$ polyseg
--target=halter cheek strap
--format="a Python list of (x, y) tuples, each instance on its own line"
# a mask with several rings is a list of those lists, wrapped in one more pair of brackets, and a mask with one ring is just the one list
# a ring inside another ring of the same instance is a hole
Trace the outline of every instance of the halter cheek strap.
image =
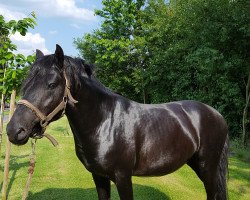
[(65, 87), (64, 99), (66, 97), (67, 99), (67, 96), (69, 100), (75, 104), (79, 102), (73, 98), (70, 91), (70, 84), (67, 78), (66, 73), (67, 72), (63, 71), (64, 77), (66, 82)]
[(67, 79), (65, 71), (63, 73), (66, 81), (64, 95), (62, 100), (56, 108), (50, 113), (47, 116), (43, 114), (40, 110), (31, 103), (28, 101), (23, 99), (18, 101), (18, 103), (16, 104), (24, 105), (32, 110), (35, 114), (40, 120), (40, 123), (41, 127), (45, 129), (46, 127), (56, 114), (57, 115), (60, 111), (64, 111), (61, 113), (64, 114), (68, 100), (69, 100), (75, 104), (76, 103), (78, 103), (78, 101), (73, 98), (70, 91), (70, 87), (68, 79)]

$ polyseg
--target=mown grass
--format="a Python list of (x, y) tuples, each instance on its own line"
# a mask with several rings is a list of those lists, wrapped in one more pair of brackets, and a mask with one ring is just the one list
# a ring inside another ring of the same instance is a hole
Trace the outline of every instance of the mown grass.
[[(75, 200), (85, 199), (92, 200), (97, 199), (97, 195), (91, 175), (83, 166), (77, 158), (74, 151), (74, 141), (65, 117), (50, 125), (48, 132), (52, 134), (59, 142), (59, 146), (56, 148), (52, 146), (48, 140), (44, 139), (38, 141), (36, 147), (37, 158), (36, 162), (36, 166), (31, 185), (28, 200), (45, 200), (50, 199), (57, 200), (66, 200), (70, 199)], [(136, 200), (145, 200), (150, 199), (157, 200), (161, 200), (165, 199), (170, 200), (199, 200), (206, 199), (205, 191), (202, 183), (191, 169), (186, 165), (179, 170), (169, 175), (158, 177), (147, 178), (133, 177), (134, 196)], [(8, 197), (9, 200), (17, 200), (21, 198), (28, 176), (27, 172), (31, 150), (30, 143), (24, 146), (12, 146), (12, 152), (10, 166)], [(233, 200), (250, 200), (250, 163), (248, 159), (242, 159), (234, 154), (230, 157), (228, 189), (229, 187), (229, 198)], [(0, 189), (2, 185), (4, 155), (3, 151), (0, 160)], [(117, 191), (113, 183), (112, 186), (112, 199), (119, 199)], [(6, 149), (4, 145), (2, 149)], [(4, 141), (7, 140), (5, 136)]]

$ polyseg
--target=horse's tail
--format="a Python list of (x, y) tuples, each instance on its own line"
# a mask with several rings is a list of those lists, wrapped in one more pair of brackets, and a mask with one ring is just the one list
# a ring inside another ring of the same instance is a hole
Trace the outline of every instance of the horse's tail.
[(228, 199), (227, 187), (228, 171), (228, 155), (229, 145), (229, 141), (228, 134), (222, 151), (221, 156), (219, 163), (218, 176), (218, 190), (217, 197), (220, 197), (217, 199), (221, 199), (225, 200)]

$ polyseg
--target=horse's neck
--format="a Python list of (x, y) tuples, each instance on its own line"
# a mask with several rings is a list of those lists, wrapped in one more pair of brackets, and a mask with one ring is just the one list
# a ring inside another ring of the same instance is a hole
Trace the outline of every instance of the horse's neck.
[(112, 110), (116, 101), (116, 98), (114, 94), (106, 89), (106, 88), (99, 83), (94, 81), (89, 83), (83, 87), (76, 97), (79, 102), (75, 105), (71, 105), (67, 108), (66, 113), (68, 119), (74, 135), (82, 138), (87, 137), (91, 134), (94, 134), (96, 130), (99, 126), (106, 118), (109, 112), (112, 112)]

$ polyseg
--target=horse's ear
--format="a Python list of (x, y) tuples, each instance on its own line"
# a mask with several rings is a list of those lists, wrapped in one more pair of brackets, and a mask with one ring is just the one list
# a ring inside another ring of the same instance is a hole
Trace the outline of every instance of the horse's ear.
[(82, 64), (83, 64), (85, 71), (90, 78), (93, 72), (93, 67), (92, 66), (87, 64), (85, 61), (86, 60), (80, 59)]
[(57, 44), (56, 45), (55, 56), (58, 67), (63, 68), (64, 64), (63, 66), (64, 60), (64, 53), (62, 48)]
[(36, 60), (37, 60), (43, 57), (44, 55), (40, 50), (36, 49)]
[(92, 66), (91, 66), (87, 64), (85, 64), (85, 70), (88, 76), (91, 77), (92, 73)]

